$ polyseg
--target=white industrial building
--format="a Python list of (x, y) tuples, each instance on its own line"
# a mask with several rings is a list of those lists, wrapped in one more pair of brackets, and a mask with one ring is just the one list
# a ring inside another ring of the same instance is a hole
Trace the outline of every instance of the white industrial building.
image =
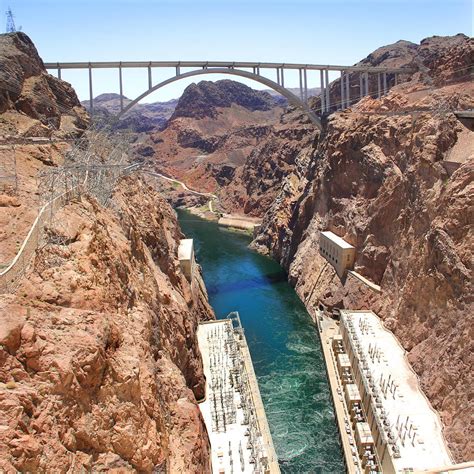
[(181, 239), (178, 249), (178, 257), (181, 269), (188, 280), (191, 281), (192, 279), (195, 264), (194, 251), (193, 239)]
[[(381, 471), (387, 473), (433, 470), (442, 466), (450, 466), (452, 462), (442, 431), (442, 426), (438, 415), (433, 409), (419, 386), (417, 377), (408, 362), (404, 350), (391, 332), (385, 329), (377, 315), (369, 311), (357, 311), (341, 310), (341, 326), (342, 344), (349, 358), (353, 379), (353, 385), (345, 384), (345, 399), (351, 416), (359, 455), (364, 459), (363, 464), (365, 472)], [(340, 349), (340, 340), (333, 343)], [(342, 355), (339, 351), (338, 358), (342, 359)]]
[(355, 259), (355, 247), (348, 243), (343, 239), (330, 231), (322, 231), (320, 234), (319, 246), (320, 244), (320, 253), (335, 269), (339, 277), (343, 276), (345, 271), (353, 267)]

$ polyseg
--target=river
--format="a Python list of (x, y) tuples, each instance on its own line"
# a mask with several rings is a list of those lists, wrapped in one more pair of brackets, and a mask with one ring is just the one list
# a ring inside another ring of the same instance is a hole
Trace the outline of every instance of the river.
[(210, 300), (218, 318), (224, 317), (230, 312), (235, 310), (239, 312), (246, 335), (273, 439), (283, 473), (341, 473), (345, 472), (340, 444), (317, 329), (293, 288), (287, 283), (286, 274), (276, 262), (248, 249), (250, 238), (246, 235), (218, 227), (216, 223), (204, 220), (179, 209), (178, 215), (181, 226), (187, 237), (194, 239), (196, 258), (202, 269)]

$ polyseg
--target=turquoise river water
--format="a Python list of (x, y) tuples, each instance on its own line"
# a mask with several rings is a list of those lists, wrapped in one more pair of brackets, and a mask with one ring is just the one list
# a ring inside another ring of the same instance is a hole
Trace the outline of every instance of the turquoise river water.
[(218, 227), (216, 223), (206, 221), (181, 210), (177, 212), (185, 236), (194, 239), (197, 262), (201, 265), (210, 300), (218, 318), (224, 317), (230, 312), (235, 310), (239, 312), (246, 335), (280, 466), (283, 473), (343, 473), (345, 470), (317, 329), (292, 287), (287, 283), (286, 274), (277, 263), (248, 249), (250, 237)]

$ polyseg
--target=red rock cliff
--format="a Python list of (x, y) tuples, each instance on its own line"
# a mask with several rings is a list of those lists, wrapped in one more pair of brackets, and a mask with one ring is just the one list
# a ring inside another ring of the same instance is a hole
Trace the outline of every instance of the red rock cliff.
[[(472, 122), (458, 119), (453, 110), (474, 108), (474, 87), (469, 75), (474, 49), (472, 39), (459, 35), (452, 38), (435, 38), (424, 40), (419, 47), (417, 58), (425, 68), (410, 81), (396, 87), (382, 100), (366, 98), (347, 112), (333, 114), (317, 140), (301, 149), (295, 160), (296, 165), (284, 180), (279, 194), (265, 217), (261, 232), (252, 245), (276, 258), (289, 271), (289, 278), (310, 311), (319, 306), (330, 308), (371, 309), (378, 313), (401, 341), (428, 397), (442, 417), (448, 442), (457, 461), (472, 459), (474, 432), (469, 420), (474, 408), (472, 279), (474, 136)], [(382, 287), (382, 293), (376, 293), (352, 277), (341, 279), (319, 254), (319, 232), (330, 229), (357, 247), (355, 269)]]
[[(84, 196), (71, 202), (56, 214), (55, 224), (49, 224), (46, 233), (47, 245), (38, 250), (28, 271), (11, 293), (0, 296), (0, 472), (95, 472), (107, 470), (145, 472), (209, 472), (209, 440), (196, 400), (203, 397), (204, 383), (201, 358), (195, 335), (199, 320), (214, 318), (199, 271), (189, 283), (179, 267), (177, 251), (181, 233), (174, 213), (165, 201), (139, 176), (129, 176), (119, 182), (108, 208), (103, 207), (92, 197)], [(0, 40), (8, 45), (6, 62), (17, 65), (13, 90), (1, 91), (4, 111), (0, 118), (0, 135), (27, 136), (34, 132), (60, 140), (65, 131), (80, 135), (87, 118), (68, 85), (48, 77), (31, 42), (24, 34), (0, 36)], [(36, 172), (61, 165), (69, 145), (55, 141), (44, 145), (26, 144), (17, 147), (18, 190), (0, 189), (0, 220), (7, 223), (0, 235), (1, 263), (8, 263), (16, 252), (15, 242), (21, 242), (29, 227), (12, 224), (30, 209), (29, 224), (36, 213)], [(60, 102), (71, 104), (56, 108), (55, 123), (45, 119), (43, 112), (53, 97), (34, 87), (27, 101), (32, 107), (20, 107), (18, 98), (25, 95), (25, 82), (53, 86), (62, 93)], [(10, 204), (23, 212), (15, 215)]]

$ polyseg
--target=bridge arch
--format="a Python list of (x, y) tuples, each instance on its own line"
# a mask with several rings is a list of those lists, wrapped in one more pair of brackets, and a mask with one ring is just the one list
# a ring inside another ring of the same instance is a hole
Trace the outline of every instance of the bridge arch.
[(215, 68), (204, 69), (188, 72), (174, 76), (157, 84), (143, 93), (127, 105), (116, 117), (118, 121), (134, 106), (141, 100), (150, 94), (169, 84), (182, 79), (207, 74), (226, 74), (238, 76), (253, 80), (267, 86), (279, 93), (286, 98), (290, 104), (302, 110), (309, 118), (314, 125), (321, 130), (322, 128), (321, 121), (313, 111), (297, 96), (284, 87), (273, 81), (267, 78), (241, 69), (225, 68)]

